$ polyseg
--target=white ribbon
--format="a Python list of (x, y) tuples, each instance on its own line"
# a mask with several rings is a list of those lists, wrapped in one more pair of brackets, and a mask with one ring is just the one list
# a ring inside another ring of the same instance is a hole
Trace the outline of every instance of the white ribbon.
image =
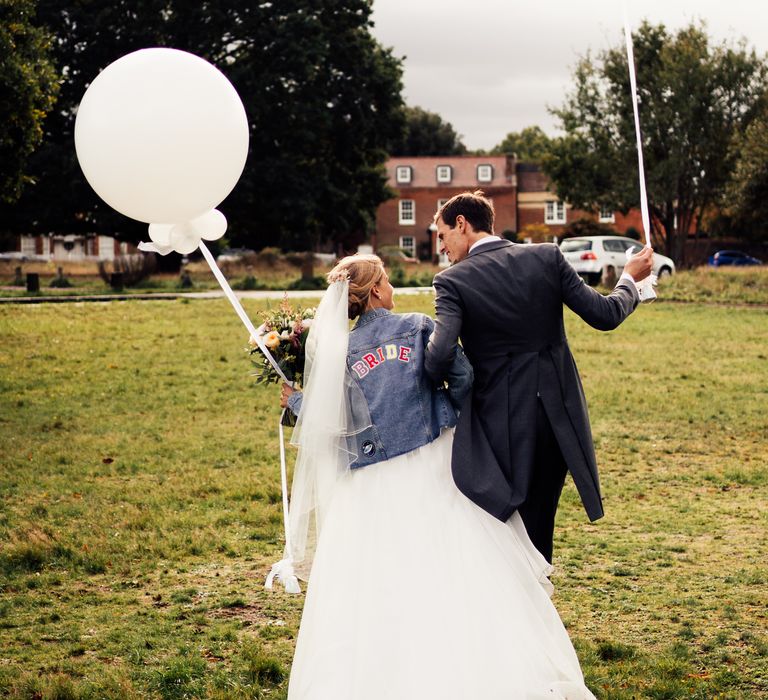
[(275, 578), (283, 584), (287, 593), (296, 594), (302, 593), (297, 577), (294, 572), (293, 563), (290, 558), (280, 560), (278, 563), (273, 564), (265, 582), (265, 589), (273, 590), (273, 581)]
[(164, 245), (154, 242), (139, 242), (138, 249), (143, 252), (152, 252), (165, 256), (174, 250), (172, 246)]
[(280, 378), (286, 383), (292, 386), (292, 382), (288, 380), (284, 373), (267, 348), (263, 341), (259, 332), (253, 325), (244, 310), (239, 300), (231, 288), (226, 278), (220, 270), (213, 256), (203, 241), (201, 239), (199, 247), (211, 270), (231, 304), (262, 352), (270, 363)]
[[(640, 191), (641, 216), (645, 237), (645, 247), (651, 247), (650, 240), (650, 224), (644, 168), (643, 150), (640, 125), (632, 37), (625, 4), (624, 11), (624, 29), (634, 118), (638, 159), (638, 168)], [(653, 287), (656, 281), (656, 275), (651, 275), (636, 284), (639, 296), (641, 301), (651, 301), (657, 297)]]
[(273, 565), (265, 582), (265, 589), (273, 589), (273, 581), (276, 577), (284, 586), (287, 593), (300, 593), (301, 589), (293, 567), (293, 561), (290, 555), (293, 551), (291, 545), (289, 519), (289, 511), (287, 477), (286, 461), (284, 443), (284, 435), (282, 419), (288, 409), (284, 408), (279, 425), (279, 437), (281, 468), (281, 484), (285, 539), (285, 551), (289, 555)]
[[(263, 354), (281, 379), (288, 384), (294, 386), (288, 379), (262, 340), (261, 333), (253, 325), (208, 248), (201, 239), (199, 247), (211, 270), (231, 304)], [(294, 574), (292, 560), (288, 557), (273, 565), (265, 583), (266, 588), (271, 589), (275, 578), (282, 582), (289, 593), (301, 593), (297, 578)], [(288, 499), (287, 472), (282, 421), (286, 408), (281, 415), (279, 425), (279, 438), (281, 473), (281, 483), (283, 507), (284, 527), (286, 542), (286, 552), (291, 552), (290, 533), (288, 521)]]

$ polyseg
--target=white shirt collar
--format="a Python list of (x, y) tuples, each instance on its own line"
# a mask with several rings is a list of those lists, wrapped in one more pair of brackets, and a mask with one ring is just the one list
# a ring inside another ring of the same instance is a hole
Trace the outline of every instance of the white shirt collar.
[(493, 242), (500, 240), (498, 236), (494, 235), (490, 235), (480, 239), (474, 243), (472, 245), (469, 249), (468, 253), (474, 249), (485, 244)]

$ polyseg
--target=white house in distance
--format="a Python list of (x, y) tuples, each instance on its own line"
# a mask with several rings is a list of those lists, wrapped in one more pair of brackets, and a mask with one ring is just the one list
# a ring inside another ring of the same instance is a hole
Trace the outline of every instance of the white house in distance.
[(46, 235), (20, 235), (18, 241), (18, 253), (29, 258), (43, 258), (57, 262), (65, 262), (111, 260), (118, 256), (135, 253), (136, 249), (134, 245), (119, 241), (112, 237), (94, 234), (50, 234)]

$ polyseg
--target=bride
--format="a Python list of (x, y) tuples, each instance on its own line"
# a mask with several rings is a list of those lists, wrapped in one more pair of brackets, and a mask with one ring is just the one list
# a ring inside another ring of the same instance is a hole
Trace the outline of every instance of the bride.
[[(584, 682), (575, 652), (549, 596), (551, 567), (534, 548), (517, 513), (504, 524), (463, 497), (452, 481), (450, 462), (456, 408), (471, 385), (472, 371), (462, 353), (456, 355), (448, 387), (434, 387), (423, 371), (424, 349), (435, 324), (423, 314), (393, 314), (393, 290), (380, 259), (370, 255), (344, 257), (328, 275), (329, 287), (319, 307), (308, 339), (304, 394), (283, 386), (281, 403), (299, 416), (293, 438), (299, 448), (291, 496), (286, 559), (304, 579), (311, 572), (289, 684), (288, 700), (595, 700)], [(358, 320), (349, 332), (350, 318)]]

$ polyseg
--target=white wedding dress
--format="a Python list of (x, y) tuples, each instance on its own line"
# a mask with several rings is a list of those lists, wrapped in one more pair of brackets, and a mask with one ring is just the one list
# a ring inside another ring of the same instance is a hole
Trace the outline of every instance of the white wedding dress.
[(437, 440), (408, 454), (349, 472), (336, 486), (315, 555), (289, 685), (289, 700), (595, 700), (585, 686), (575, 651), (548, 594), (550, 566), (533, 547), (517, 514), (507, 524), (497, 520), (464, 497), (454, 485), (450, 469), (452, 431), (445, 431)]

